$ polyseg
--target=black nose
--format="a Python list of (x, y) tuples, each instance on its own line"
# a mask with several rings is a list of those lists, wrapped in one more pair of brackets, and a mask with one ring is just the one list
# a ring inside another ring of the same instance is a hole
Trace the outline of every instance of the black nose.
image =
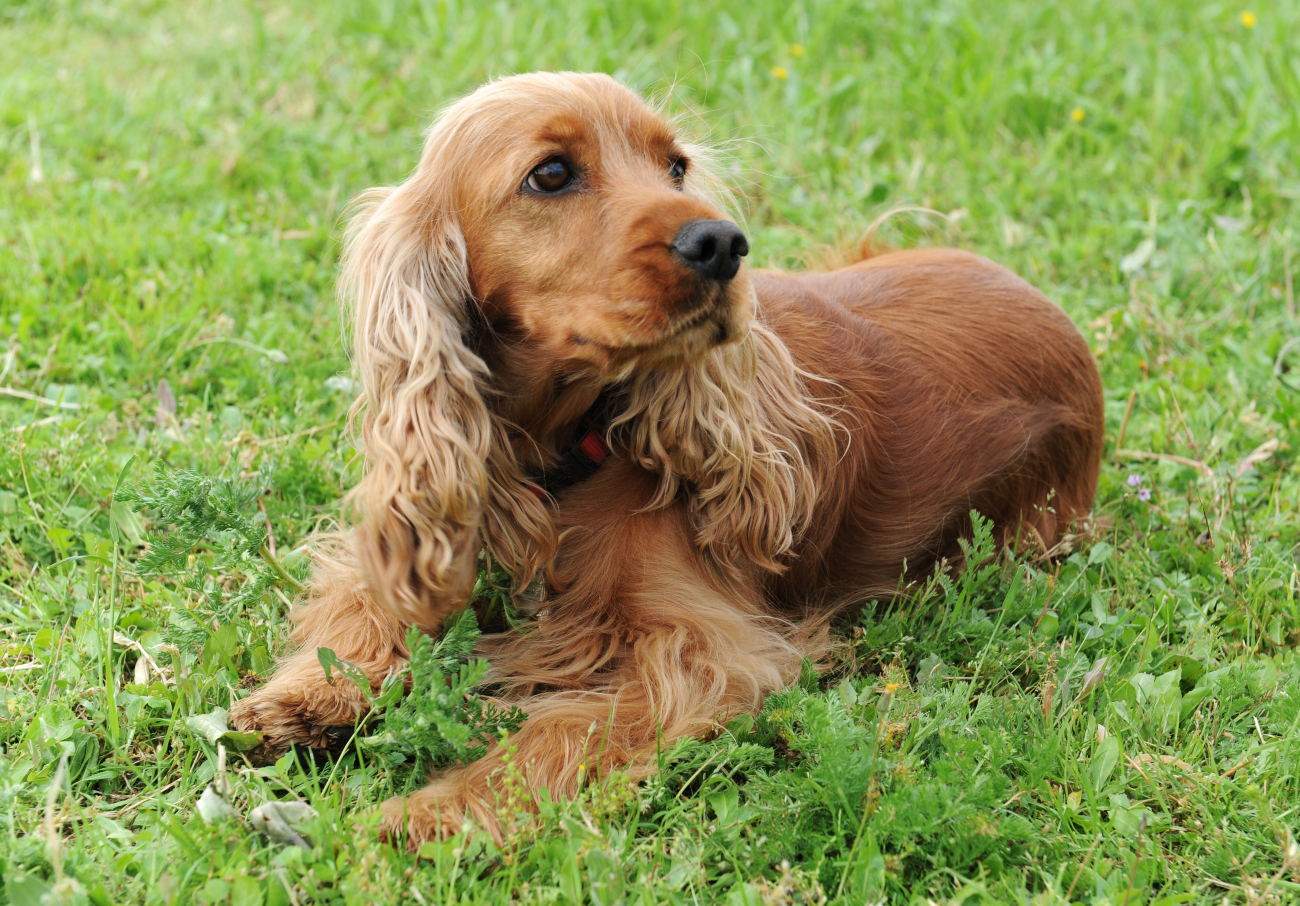
[(696, 220), (687, 223), (681, 228), (673, 241), (671, 248), (679, 259), (704, 278), (721, 282), (728, 281), (736, 275), (740, 265), (740, 259), (749, 253), (748, 243), (742, 231), (732, 221), (720, 220)]

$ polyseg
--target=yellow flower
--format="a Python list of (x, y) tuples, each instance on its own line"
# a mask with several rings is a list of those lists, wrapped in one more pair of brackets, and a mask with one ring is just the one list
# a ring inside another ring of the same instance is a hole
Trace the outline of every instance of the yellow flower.
[(793, 56), (798, 57), (802, 57), (805, 53), (805, 48), (800, 44), (795, 43), (790, 46), (790, 51)]
[(885, 691), (891, 695), (899, 689), (901, 685), (900, 683), (887, 683), (885, 687)]
[(1241, 12), (1239, 19), (1242, 25), (1248, 29), (1253, 29), (1256, 25), (1258, 20), (1255, 14), (1249, 10)]
[(1080, 107), (1076, 107), (1071, 112), (1070, 116), (1073, 122), (1078, 123), (1082, 122), (1085, 117), (1085, 111)]
[(784, 67), (778, 66), (771, 67), (771, 73), (777, 78), (781, 80), (787, 79), (789, 75), (788, 71)]

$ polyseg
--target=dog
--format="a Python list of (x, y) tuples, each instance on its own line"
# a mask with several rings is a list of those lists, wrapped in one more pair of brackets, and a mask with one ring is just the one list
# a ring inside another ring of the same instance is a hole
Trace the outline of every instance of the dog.
[[(620, 82), (599, 74), (537, 73), (492, 81), (451, 106), (429, 131), (418, 167), (403, 184), (364, 193), (345, 240), (339, 288), (352, 313), (354, 362), (363, 386), (360, 432), (367, 468), (351, 499), (356, 507), (346, 556), (319, 559), (306, 599), (292, 614), (298, 652), (231, 712), (238, 729), (262, 731), (267, 747), (324, 746), (366, 710), (358, 689), (326, 681), (315, 652), (322, 645), (362, 667), (374, 686), (404, 666), (409, 626), (433, 633), (468, 601), (481, 550), (508, 569), (520, 588), (544, 581), (545, 600), (526, 630), (483, 637), (496, 691), (528, 714), (510, 743), (531, 795), (572, 796), (589, 764), (643, 778), (653, 770), (655, 750), (685, 736), (704, 736), (793, 681), (826, 637), (807, 628), (959, 561), (974, 509), (992, 521), (999, 543), (1049, 556), (1089, 514), (1099, 473), (1104, 424), (1102, 388), (1088, 345), (1063, 311), (1010, 271), (963, 250), (927, 249), (881, 253), (831, 272), (798, 274), (748, 269), (748, 238), (721, 209), (707, 154)], [(381, 832), (411, 846), (461, 830), (466, 820), (500, 838), (497, 799), (503, 752), (496, 748), (477, 762), (444, 771), (411, 797), (384, 802)]]

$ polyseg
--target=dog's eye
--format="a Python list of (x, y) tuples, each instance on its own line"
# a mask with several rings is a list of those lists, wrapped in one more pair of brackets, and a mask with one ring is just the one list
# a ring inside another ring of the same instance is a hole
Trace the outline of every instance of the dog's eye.
[(553, 158), (542, 163), (532, 170), (528, 177), (527, 182), (528, 187), (536, 192), (547, 194), (558, 192), (568, 186), (574, 179), (573, 171), (570, 165), (562, 159)]
[(683, 182), (687, 169), (687, 161), (683, 158), (679, 158), (671, 161), (669, 172), (670, 177), (676, 185), (680, 188)]

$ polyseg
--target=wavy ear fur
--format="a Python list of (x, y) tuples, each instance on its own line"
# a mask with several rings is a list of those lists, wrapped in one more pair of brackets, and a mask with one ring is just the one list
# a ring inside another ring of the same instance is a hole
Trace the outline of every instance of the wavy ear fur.
[(354, 358), (365, 392), (358, 405), (367, 472), (350, 499), (361, 511), (353, 542), (362, 572), (378, 598), (400, 619), (433, 630), (447, 613), (463, 605), (474, 581), (481, 531), (489, 547), (524, 582), (554, 551), (554, 528), (544, 508), (524, 487), (503, 425), (486, 406), (488, 372), (483, 360), (465, 343), (472, 300), (464, 239), (453, 215), (430, 204), (433, 193), (417, 177), (398, 189), (374, 189), (360, 198), (362, 209), (349, 228), (341, 269), (340, 290), (352, 309)]
[[(764, 325), (756, 308), (749, 333), (738, 342), (715, 349), (699, 363), (675, 370), (638, 373), (628, 380), (625, 408), (613, 421), (609, 432), (643, 467), (661, 476), (653, 507), (665, 506), (681, 491), (688, 493), (698, 545), (732, 569), (743, 559), (775, 573), (784, 571), (782, 560), (811, 521), (823, 477), (839, 456), (837, 423), (809, 393), (809, 383), (826, 381), (801, 370), (780, 338)], [(723, 210), (734, 210), (728, 202), (734, 189), (718, 175), (718, 151), (706, 144), (685, 143), (692, 165), (688, 192)]]
[(757, 322), (742, 341), (712, 351), (702, 362), (679, 371), (655, 371), (635, 376), (630, 382), (626, 409), (614, 420), (611, 432), (644, 467), (661, 475), (654, 507), (667, 504), (684, 488), (689, 495), (699, 545), (733, 568), (742, 557), (772, 572), (784, 571), (783, 559), (811, 519), (822, 475), (837, 457), (834, 420), (823, 412), (808, 394), (807, 381), (814, 378), (799, 369), (781, 339)]
[(354, 538), (362, 572), (376, 594), (399, 618), (429, 628), (437, 627), (443, 615), (463, 601), (474, 579), (477, 532), (488, 488), (486, 464), (493, 428), (479, 387), (487, 368), (462, 340), (469, 323), (466, 307), (470, 294), (464, 239), (452, 219), (419, 206), (410, 182), (397, 189), (373, 189), (360, 199), (365, 207), (349, 227), (342, 264), (339, 288), (353, 309), (354, 357), (364, 388), (361, 436), (369, 469), (351, 497), (363, 513)]

